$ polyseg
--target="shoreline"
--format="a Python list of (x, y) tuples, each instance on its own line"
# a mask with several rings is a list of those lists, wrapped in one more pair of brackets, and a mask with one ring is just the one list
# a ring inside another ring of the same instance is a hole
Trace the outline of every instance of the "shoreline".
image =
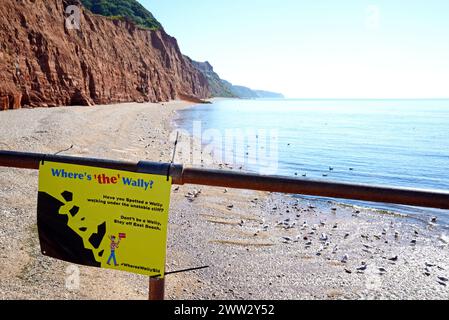
[[(171, 271), (208, 265), (207, 270), (167, 276), (167, 299), (282, 299), (449, 299), (448, 285), (438, 277), (449, 278), (449, 252), (447, 244), (439, 239), (438, 229), (428, 229), (401, 218), (377, 215), (364, 209), (349, 208), (335, 203), (322, 202), (265, 192), (194, 186), (173, 187), (167, 253), (167, 271)], [(5, 128), (0, 144), (14, 150), (46, 152), (53, 153), (73, 144), (74, 148), (65, 154), (133, 160), (169, 161), (173, 149), (167, 138), (173, 130), (172, 121), (177, 110), (195, 105), (181, 102), (157, 104), (124, 104), (111, 106), (23, 109), (0, 113), (0, 125)], [(39, 248), (35, 224), (37, 171), (0, 168), (0, 219), (4, 227), (0, 228), (0, 266), (0, 299), (147, 299), (148, 277), (80, 266), (80, 286), (78, 290), (69, 290), (65, 287), (67, 263), (41, 256)]]
[[(354, 209), (369, 210), (382, 215), (389, 215), (398, 216), (402, 218), (407, 218), (415, 222), (424, 226), (428, 224), (428, 223), (435, 214), (439, 215), (443, 213), (443, 210), (434, 209), (430, 208), (423, 208), (418, 211), (418, 208), (405, 206), (396, 205), (400, 207), (395, 209), (395, 205), (370, 203), (362, 201), (327, 198), (318, 197), (298, 196), (303, 197), (307, 200), (308, 198), (315, 199), (310, 201), (326, 201), (330, 200), (341, 206), (347, 206)], [(173, 130), (184, 129), (175, 122), (179, 119), (179, 110), (175, 110), (175, 116), (171, 122)], [(435, 225), (445, 231), (449, 231), (449, 224), (441, 223), (439, 218), (438, 221)], [(237, 100), (239, 99), (227, 98), (214, 98), (210, 100), (213, 104), (215, 101), (228, 100)], [(195, 104), (182, 109), (183, 110), (194, 108), (201, 105)], [(229, 164), (234, 170), (241, 165)], [(242, 165), (243, 171), (249, 169), (244, 165)], [(199, 137), (193, 137), (197, 142)], [(206, 144), (201, 144), (203, 148)], [(222, 162), (222, 166), (227, 167)], [(224, 150), (220, 151), (224, 153)], [(250, 171), (256, 173), (256, 171)]]

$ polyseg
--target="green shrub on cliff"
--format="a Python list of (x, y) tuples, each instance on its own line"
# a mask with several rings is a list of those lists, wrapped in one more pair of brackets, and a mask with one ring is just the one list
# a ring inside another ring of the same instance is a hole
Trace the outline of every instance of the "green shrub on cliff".
[(161, 24), (155, 19), (153, 15), (138, 2), (135, 0), (81, 0), (84, 6), (92, 12), (100, 15), (117, 18), (125, 18), (130, 20), (142, 27), (149, 29), (158, 29), (162, 28)]

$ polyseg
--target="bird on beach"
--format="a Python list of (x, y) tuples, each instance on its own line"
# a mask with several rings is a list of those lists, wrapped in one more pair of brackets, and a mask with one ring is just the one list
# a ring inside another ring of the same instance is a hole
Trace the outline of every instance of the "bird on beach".
[(320, 238), (320, 241), (327, 241), (328, 239), (328, 238), (327, 234), (323, 233), (322, 234)]
[(400, 257), (397, 256), (393, 257), (387, 260), (395, 262), (399, 260), (397, 259)]
[(346, 254), (345, 254), (342, 259), (341, 262), (343, 263), (347, 263), (349, 259), (349, 256)]
[(362, 261), (362, 265), (355, 270), (361, 271), (365, 271), (367, 268), (367, 264), (363, 262)]

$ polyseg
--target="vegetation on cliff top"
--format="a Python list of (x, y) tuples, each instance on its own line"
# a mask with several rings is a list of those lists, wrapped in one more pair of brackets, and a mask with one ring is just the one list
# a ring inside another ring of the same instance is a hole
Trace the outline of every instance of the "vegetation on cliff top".
[(154, 30), (162, 28), (161, 24), (157, 21), (151, 13), (136, 0), (81, 0), (84, 6), (92, 12), (96, 14), (121, 19), (123, 18), (128, 19), (141, 27)]

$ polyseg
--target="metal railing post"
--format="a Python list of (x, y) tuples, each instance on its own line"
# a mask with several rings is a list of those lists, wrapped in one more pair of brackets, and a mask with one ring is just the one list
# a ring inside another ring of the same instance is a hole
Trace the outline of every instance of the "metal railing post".
[(154, 278), (150, 278), (149, 281), (149, 300), (152, 301), (163, 301), (165, 297), (165, 277), (164, 279)]

